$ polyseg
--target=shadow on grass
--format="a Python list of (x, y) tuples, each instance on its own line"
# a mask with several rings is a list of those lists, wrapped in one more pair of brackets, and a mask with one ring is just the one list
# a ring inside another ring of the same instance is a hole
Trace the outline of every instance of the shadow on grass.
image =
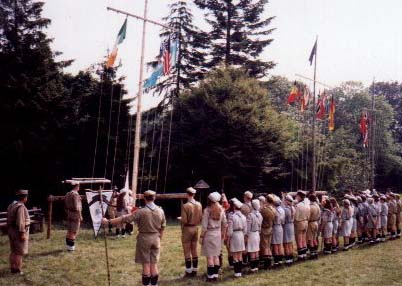
[(64, 252), (63, 250), (59, 249), (58, 250), (54, 250), (40, 253), (29, 255), (30, 258), (44, 257), (47, 256), (55, 256), (60, 254)]

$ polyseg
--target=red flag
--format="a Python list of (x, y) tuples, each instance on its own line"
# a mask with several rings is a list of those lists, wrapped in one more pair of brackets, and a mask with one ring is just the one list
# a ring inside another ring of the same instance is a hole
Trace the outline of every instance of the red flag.
[(319, 119), (324, 119), (325, 115), (325, 107), (326, 97), (325, 90), (320, 97), (320, 95), (319, 94), (319, 98), (316, 109), (316, 118)]
[(302, 95), (299, 89), (295, 84), (292, 88), (289, 94), (288, 99), (288, 104), (295, 103), (293, 102), (299, 101)]
[(171, 67), (171, 62), (170, 43), (170, 36), (169, 38), (163, 41), (161, 45), (160, 52), (160, 57), (162, 58), (163, 68), (163, 73), (164, 75), (168, 75), (170, 73)]
[(363, 147), (368, 147), (368, 117), (367, 112), (363, 112), (360, 121), (360, 125), (359, 125), (361, 136), (362, 134), (363, 143)]

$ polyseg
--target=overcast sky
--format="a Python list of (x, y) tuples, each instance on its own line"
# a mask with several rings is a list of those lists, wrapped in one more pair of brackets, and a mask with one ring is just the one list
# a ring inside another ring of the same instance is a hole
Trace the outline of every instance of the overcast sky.
[[(308, 62), (308, 56), (318, 34), (317, 79), (332, 86), (348, 80), (362, 81), (367, 86), (375, 77), (377, 81), (388, 80), (400, 80), (402, 73), (401, 49), (402, 45), (402, 18), (399, 13), (402, 9), (402, 1), (396, 0), (375, 1), (371, 0), (271, 0), (265, 11), (266, 16), (277, 16), (270, 27), (277, 28), (272, 35), (274, 41), (262, 54), (262, 59), (273, 60), (278, 64), (271, 74), (284, 76), (295, 80), (295, 73), (312, 76), (313, 71)], [(73, 73), (101, 60), (105, 56), (108, 49), (112, 49), (117, 33), (124, 20), (124, 16), (105, 10), (109, 6), (142, 15), (144, 0), (47, 0), (44, 9), (44, 16), (53, 20), (47, 32), (54, 40), (52, 47), (64, 54), (58, 59), (72, 59), (76, 60), (66, 71)], [(131, 18), (128, 23), (126, 40), (119, 47), (118, 62), (121, 58), (123, 66), (120, 70), (121, 74), (126, 76), (126, 84), (131, 96), (135, 94), (138, 86), (141, 34), (142, 22)], [(159, 51), (159, 28), (151, 24), (147, 26), (146, 51), (146, 60), (152, 59)], [(148, 18), (159, 20), (168, 13), (168, 0), (149, 0)], [(198, 22), (201, 26), (203, 14), (191, 5)], [(146, 108), (153, 105), (155, 101), (147, 94), (144, 99)]]

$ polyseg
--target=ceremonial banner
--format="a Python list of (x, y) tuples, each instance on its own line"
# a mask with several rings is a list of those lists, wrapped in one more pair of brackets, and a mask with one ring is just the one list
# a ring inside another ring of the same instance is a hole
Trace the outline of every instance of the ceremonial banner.
[(329, 131), (333, 131), (335, 128), (335, 120), (334, 116), (335, 112), (335, 103), (333, 95), (332, 94), (331, 99), (329, 111), (329, 121), (328, 125)]
[(127, 23), (127, 19), (126, 19), (123, 24), (118, 33), (113, 49), (107, 61), (106, 66), (108, 68), (109, 68), (113, 67), (115, 60), (117, 56), (118, 49), (118, 45), (122, 43), (124, 40), (126, 36)]
[(110, 191), (105, 191), (107, 192), (102, 192), (102, 204), (101, 206), (100, 199), (100, 193), (98, 192), (86, 192), (86, 196), (89, 207), (91, 217), (93, 225), (94, 234), (95, 238), (96, 238), (98, 234), (101, 227), (102, 213), (102, 206), (104, 215), (107, 211), (108, 205), (110, 201), (112, 196), (112, 192)]
[(311, 52), (309, 58), (310, 66), (312, 65), (315, 55), (316, 57), (317, 49), (317, 40), (316, 40)]

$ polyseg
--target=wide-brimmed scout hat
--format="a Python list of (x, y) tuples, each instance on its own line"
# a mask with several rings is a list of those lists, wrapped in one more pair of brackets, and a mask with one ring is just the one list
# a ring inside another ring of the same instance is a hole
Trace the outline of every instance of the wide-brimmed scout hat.
[(148, 190), (144, 192), (144, 196), (155, 196), (156, 194), (156, 192), (152, 190)]
[(186, 192), (192, 194), (196, 194), (196, 189), (192, 188), (194, 187), (190, 187), (186, 189)]
[(21, 189), (17, 191), (16, 194), (16, 195), (21, 196), (27, 196), (29, 192), (27, 191), (29, 190)]

